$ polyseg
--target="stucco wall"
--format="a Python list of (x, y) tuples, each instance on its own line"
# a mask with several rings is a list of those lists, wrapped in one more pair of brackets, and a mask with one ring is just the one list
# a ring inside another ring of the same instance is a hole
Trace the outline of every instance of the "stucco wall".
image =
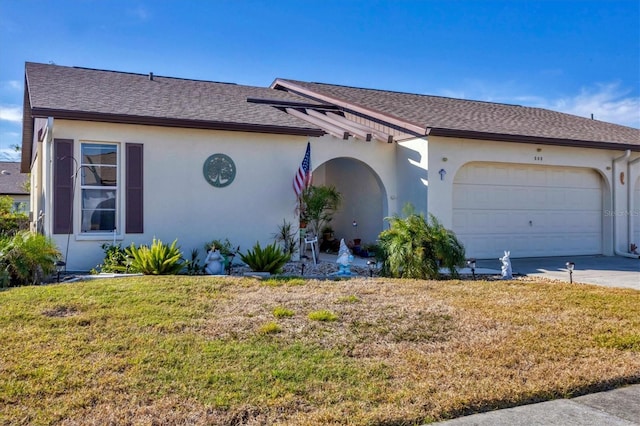
[(429, 170), (429, 143), (424, 139), (413, 139), (398, 143), (396, 154), (396, 164), (398, 175), (397, 198), (397, 208), (396, 213), (401, 213), (402, 208), (409, 202), (417, 211), (426, 214), (428, 210), (429, 188), (429, 179), (437, 176), (437, 171)]
[[(80, 158), (80, 143), (84, 141), (127, 143), (140, 143), (144, 145), (144, 234), (124, 234), (123, 213), (115, 240), (123, 245), (149, 243), (155, 237), (169, 243), (176, 239), (187, 256), (193, 247), (199, 249), (202, 255), (204, 244), (210, 240), (227, 238), (244, 252), (258, 241), (263, 245), (271, 242), (279, 224), (285, 219), (297, 225), (295, 194), (292, 189), (292, 180), (302, 160), (307, 141), (312, 143), (312, 165), (320, 164), (338, 157), (356, 158), (379, 172), (380, 183), (386, 180), (386, 185), (395, 186), (392, 152), (393, 144), (343, 141), (327, 136), (321, 138), (185, 129), (164, 128), (149, 126), (123, 125), (56, 120), (54, 127), (55, 138), (74, 139), (75, 158)], [(94, 236), (78, 234), (80, 216), (75, 213), (74, 222), (75, 234), (70, 237), (67, 247), (67, 235), (53, 235), (63, 255), (68, 249), (67, 270), (87, 270), (99, 264), (103, 258), (101, 244), (114, 242), (113, 234)], [(238, 170), (234, 182), (225, 188), (214, 188), (203, 178), (203, 163), (213, 153), (222, 153), (231, 156)], [(50, 142), (43, 151), (48, 154), (43, 170), (51, 181), (50, 163), (52, 150)], [(124, 144), (120, 150), (120, 181), (124, 183)], [(80, 202), (80, 189), (77, 183), (75, 194), (76, 213)], [(51, 216), (46, 214), (45, 226), (47, 233), (51, 234)], [(44, 207), (51, 213), (50, 197), (45, 196)], [(119, 201), (123, 209), (125, 202), (124, 191), (120, 190)], [(50, 185), (45, 193), (52, 191)]]
[[(429, 212), (435, 215), (448, 227), (452, 226), (453, 181), (458, 170), (468, 162), (478, 161), (576, 167), (593, 169), (601, 176), (603, 185), (603, 254), (612, 255), (614, 242), (613, 233), (615, 228), (617, 249), (627, 251), (627, 220), (616, 220), (614, 225), (614, 214), (606, 212), (627, 211), (627, 183), (622, 185), (619, 178), (619, 173), (627, 168), (626, 162), (614, 165), (612, 160), (625, 154), (620, 151), (527, 144), (469, 140), (451, 138), (429, 137), (429, 169), (430, 173), (429, 188)], [(443, 168), (447, 173), (442, 181), (436, 172)], [(614, 207), (613, 203), (613, 190), (616, 194)]]
[[(144, 234), (123, 234), (124, 225), (122, 216), (116, 240), (124, 245), (148, 243), (155, 237), (169, 243), (176, 239), (185, 253), (196, 247), (202, 254), (204, 244), (213, 239), (229, 238), (234, 245), (239, 245), (244, 252), (259, 240), (262, 245), (272, 242), (272, 236), (284, 219), (295, 223), (295, 196), (292, 189), (292, 179), (304, 154), (307, 138), (277, 135), (164, 128), (145, 126), (74, 122), (58, 120), (55, 125), (55, 138), (74, 138), (75, 157), (79, 158), (80, 142), (85, 141), (142, 143), (144, 147)], [(76, 213), (74, 226), (77, 232), (69, 240), (67, 268), (71, 270), (86, 270), (100, 263), (103, 257), (100, 245), (105, 242), (113, 242), (113, 235), (98, 237), (77, 234), (80, 219)], [(234, 182), (225, 188), (214, 188), (203, 178), (203, 165), (208, 156), (220, 152), (231, 157), (235, 163), (237, 172)], [(56, 234), (55, 239), (62, 251), (66, 252), (67, 236)], [(76, 184), (76, 212), (79, 205), (80, 191)], [(124, 191), (120, 190), (119, 201), (124, 208)], [(120, 149), (120, 165), (124, 164), (124, 150)], [(120, 167), (120, 181), (124, 182), (124, 168)], [(46, 229), (51, 230), (49, 217)], [(47, 211), (53, 211), (47, 204)]]

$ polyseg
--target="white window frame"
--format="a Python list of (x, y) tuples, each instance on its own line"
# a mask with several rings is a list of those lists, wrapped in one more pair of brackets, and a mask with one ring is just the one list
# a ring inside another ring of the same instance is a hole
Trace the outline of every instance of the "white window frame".
[[(120, 231), (122, 220), (121, 218), (122, 204), (120, 200), (122, 188), (121, 169), (121, 144), (117, 142), (107, 141), (93, 141), (83, 140), (79, 142), (79, 165), (76, 179), (76, 183), (78, 187), (77, 194), (77, 217), (78, 228), (77, 239), (88, 239), (109, 240), (117, 238), (119, 241), (121, 233)], [(85, 211), (95, 211), (95, 209), (83, 209), (84, 198), (83, 197), (85, 190), (113, 190), (115, 194), (114, 223), (115, 230), (83, 230), (84, 226)], [(114, 186), (94, 185), (85, 184), (83, 178), (84, 174), (92, 164), (84, 162), (83, 148), (89, 145), (116, 146), (116, 158), (115, 165), (100, 165), (100, 167), (113, 167), (116, 169), (115, 176), (116, 182)]]

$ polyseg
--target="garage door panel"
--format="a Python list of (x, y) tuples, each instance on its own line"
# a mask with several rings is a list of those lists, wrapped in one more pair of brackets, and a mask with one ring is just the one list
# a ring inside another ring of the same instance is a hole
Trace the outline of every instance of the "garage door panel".
[[(501, 255), (504, 250), (511, 250), (513, 257), (547, 256), (589, 254), (600, 254), (602, 250), (602, 193), (600, 177), (593, 170), (527, 165), (512, 165), (485, 163), (472, 163), (462, 168), (454, 180), (454, 194), (453, 229), (467, 249), (468, 255), (479, 258), (493, 258)], [(640, 241), (640, 220), (638, 220), (637, 233)]]

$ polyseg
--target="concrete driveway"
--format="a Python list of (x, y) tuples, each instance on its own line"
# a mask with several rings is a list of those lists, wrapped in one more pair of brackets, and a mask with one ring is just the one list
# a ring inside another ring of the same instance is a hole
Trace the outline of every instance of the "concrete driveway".
[[(569, 282), (569, 274), (566, 267), (566, 262), (575, 262), (575, 268), (573, 275), (573, 281), (577, 283), (594, 284), (612, 287), (625, 287), (640, 290), (640, 259), (634, 259), (622, 257), (598, 256), (565, 256), (559, 257), (511, 259), (513, 273), (530, 276), (561, 280)], [(499, 274), (501, 264), (499, 259), (493, 260), (477, 260), (477, 267), (497, 270)]]

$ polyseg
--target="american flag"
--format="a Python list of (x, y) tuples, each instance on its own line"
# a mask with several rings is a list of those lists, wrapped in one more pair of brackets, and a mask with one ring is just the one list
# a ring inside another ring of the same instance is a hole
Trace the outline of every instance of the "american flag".
[(303, 160), (293, 180), (293, 187), (296, 197), (301, 197), (300, 196), (304, 189), (311, 185), (311, 180), (312, 180), (310, 143), (308, 142), (305, 155)]

